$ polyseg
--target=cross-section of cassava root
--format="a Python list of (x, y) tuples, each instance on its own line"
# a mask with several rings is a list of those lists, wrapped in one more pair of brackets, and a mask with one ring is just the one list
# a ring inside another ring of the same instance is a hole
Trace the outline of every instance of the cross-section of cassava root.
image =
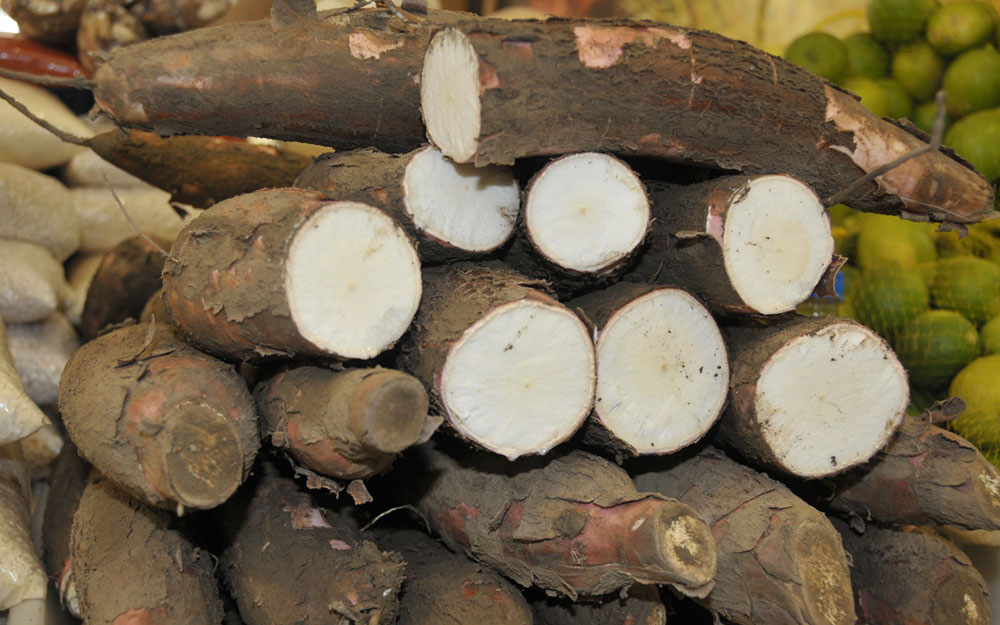
[(372, 542), (362, 539), (347, 510), (321, 509), (310, 494), (280, 472), (275, 463), (261, 462), (254, 478), (241, 493), (219, 510), (227, 545), (221, 556), (221, 573), (237, 601), (242, 618), (247, 625), (271, 625), (279, 623), (349, 623), (381, 625), (395, 622), (399, 607), (398, 594), (404, 578), (404, 566), (398, 555), (381, 552)]
[(493, 567), (523, 586), (535, 586), (576, 599), (579, 595), (602, 595), (640, 583), (669, 584), (684, 594), (703, 596), (710, 591), (716, 570), (715, 544), (708, 527), (689, 506), (658, 495), (637, 492), (625, 471), (605, 460), (577, 450), (556, 458), (528, 458), (512, 464), (496, 456), (477, 451), (456, 459), (426, 444), (414, 450), (419, 460), (411, 467), (421, 475), (414, 488), (412, 473), (397, 477), (399, 489), (411, 499), (447, 545)]
[(162, 325), (132, 326), (111, 331), (77, 349), (67, 364), (59, 387), (59, 409), (68, 432), (82, 456), (118, 485), (150, 504), (207, 510), (226, 500), (249, 473), (258, 445), (257, 418), (246, 384), (233, 368), (181, 342), (171, 329)]
[(719, 422), (714, 440), (753, 463), (799, 477), (813, 478), (831, 475), (865, 462), (886, 445), (903, 418), (910, 394), (906, 373), (887, 343), (872, 331), (852, 320), (830, 317), (792, 319), (767, 327), (752, 326), (727, 328), (725, 334), (731, 357), (730, 403)]
[(256, 388), (255, 397), (262, 423), (262, 429), (276, 446), (286, 448), (292, 457), (313, 471), (341, 479), (363, 479), (385, 471), (400, 452), (416, 443), (422, 434), (428, 411), (428, 397), (423, 385), (413, 377), (398, 371), (377, 368), (334, 371), (313, 367), (301, 367), (279, 374)]
[[(534, 23), (468, 19), (436, 34), (427, 50), (420, 83), (422, 112), (431, 140), (455, 161), (505, 165), (523, 156), (595, 151), (652, 156), (752, 174), (782, 172), (797, 176), (825, 197), (845, 188), (861, 176), (924, 144), (920, 139), (870, 113), (856, 99), (805, 70), (748, 45), (711, 33), (656, 24), (619, 21), (552, 20)], [(921, 155), (886, 173), (844, 201), (857, 209), (928, 214), (940, 220), (975, 221), (991, 213), (991, 192), (984, 178), (965, 165), (937, 151)]]
[(425, 147), (404, 155), (393, 155), (369, 149), (335, 153), (318, 161), (300, 174), (295, 186), (317, 190), (332, 199), (365, 202), (390, 212), (417, 242), (421, 258), (426, 263), (462, 259), (496, 250), (511, 236), (519, 213), (520, 197), (518, 184), (509, 170), (502, 167), (477, 168), (471, 165), (458, 165), (446, 158), (434, 147)]
[(797, 497), (781, 483), (731, 460), (714, 448), (706, 448), (696, 455), (666, 468), (659, 468), (664, 462), (645, 462), (634, 477), (637, 488), (675, 498), (693, 508), (708, 523), (717, 542), (718, 570), (712, 592), (699, 601), (728, 620), (741, 625), (852, 625), (856, 622), (847, 560), (840, 537), (825, 516)]
[(420, 262), (406, 233), (385, 213), (364, 203), (326, 200), (318, 192), (299, 189), (272, 189), (239, 196), (217, 204), (190, 222), (177, 238), (165, 266), (163, 280), (166, 306), (176, 325), (200, 347), (222, 357), (241, 360), (270, 356), (298, 355), (369, 359), (391, 346), (407, 330), (421, 297)]
[(728, 313), (773, 314), (791, 311), (811, 294), (830, 263), (834, 248), (829, 219), (818, 197), (808, 186), (787, 175), (733, 176), (687, 186), (658, 187), (654, 194), (653, 225), (637, 264), (626, 279), (681, 286), (695, 293), (713, 308)]
[(424, 271), (424, 297), (401, 360), (403, 367), (426, 384), (454, 430), (476, 444), (512, 459), (525, 454), (544, 453), (570, 437), (591, 411), (595, 378), (594, 345), (584, 324), (573, 312), (538, 289), (543, 283), (529, 279), (500, 265), (460, 263)]
[(567, 302), (570, 309), (581, 310), (595, 327), (597, 363), (596, 399), (592, 420), (585, 425), (583, 440), (611, 450), (620, 455), (671, 453), (700, 439), (716, 421), (724, 406), (729, 386), (729, 362), (723, 337), (711, 315), (697, 299), (680, 289), (620, 282), (608, 288)]

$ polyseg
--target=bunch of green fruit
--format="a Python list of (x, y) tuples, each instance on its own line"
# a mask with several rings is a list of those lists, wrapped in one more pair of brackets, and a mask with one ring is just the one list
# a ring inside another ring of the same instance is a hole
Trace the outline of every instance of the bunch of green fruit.
[(937, 112), (935, 94), (942, 88), (946, 95), (946, 106), (944, 143), (970, 162), (991, 182), (1000, 181), (1000, 51), (1000, 17), (992, 4), (971, 0), (941, 4), (936, 0), (871, 0), (867, 8), (869, 32), (850, 35), (842, 40), (823, 32), (808, 33), (793, 41), (786, 50), (786, 58), (860, 96), (862, 103), (879, 116), (894, 118), (908, 118), (919, 128), (931, 134)]

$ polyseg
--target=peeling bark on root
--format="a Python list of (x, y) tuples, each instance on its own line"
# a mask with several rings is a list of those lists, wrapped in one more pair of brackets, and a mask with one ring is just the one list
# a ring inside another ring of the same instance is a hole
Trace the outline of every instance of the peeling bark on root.
[(594, 410), (582, 433), (582, 440), (616, 456), (671, 453), (701, 439), (722, 413), (729, 390), (729, 361), (723, 337), (710, 313), (698, 300), (684, 290), (621, 282), (609, 288), (568, 302), (567, 307), (582, 311), (593, 327), (596, 340), (597, 378)]
[(199, 347), (221, 357), (238, 360), (299, 355), (332, 358), (370, 358), (391, 347), (409, 326), (421, 297), (419, 261), (407, 236), (385, 213), (362, 203), (325, 201), (318, 192), (296, 189), (272, 189), (239, 196), (220, 203), (191, 221), (176, 239), (163, 273), (166, 306), (175, 324)]
[(378, 368), (335, 371), (313, 367), (301, 367), (279, 374), (256, 388), (255, 401), (262, 421), (261, 430), (276, 446), (284, 448), (300, 463), (321, 474), (342, 479), (364, 479), (385, 471), (400, 452), (418, 442), (427, 417), (428, 399), (426, 391), (418, 380), (401, 372)]
[(374, 531), (375, 541), (380, 547), (400, 554), (406, 563), (406, 579), (400, 599), (400, 613), (398, 625), (441, 625), (445, 623), (487, 625), (532, 625), (532, 614), (519, 589), (497, 573), (461, 555), (452, 553), (443, 545), (421, 531), (413, 529), (380, 529)]
[(910, 625), (990, 625), (990, 603), (986, 583), (969, 559), (955, 544), (927, 529), (908, 527), (898, 530), (869, 526), (860, 536), (840, 520), (832, 519), (834, 526), (841, 532), (845, 547), (852, 559), (851, 576), (860, 623), (888, 623)]
[(228, 545), (221, 555), (221, 573), (237, 601), (242, 618), (249, 625), (271, 625), (279, 623), (326, 623), (379, 624), (394, 623), (399, 609), (398, 596), (404, 577), (404, 566), (397, 554), (382, 553), (373, 543), (362, 538), (356, 527), (346, 514), (318, 507), (312, 496), (289, 477), (282, 475), (272, 462), (261, 462), (255, 479), (239, 495), (220, 509)]
[(213, 572), (213, 562), (206, 553), (198, 550), (174, 526), (175, 520), (166, 512), (149, 507), (116, 488), (111, 481), (93, 472), (74, 515), (70, 545), (81, 616), (88, 625), (120, 625), (124, 622), (151, 623), (166, 625), (208, 625), (221, 622), (223, 613)]
[[(556, 20), (538, 22), (468, 19), (438, 33), (429, 45), (420, 82), (422, 111), (431, 141), (456, 161), (506, 165), (523, 156), (592, 151), (648, 156), (753, 174), (784, 173), (800, 178), (824, 197), (844, 189), (866, 173), (926, 143), (902, 129), (873, 115), (854, 97), (792, 63), (717, 34), (645, 22)], [(956, 222), (978, 221), (992, 213), (992, 189), (972, 168), (935, 150), (911, 160), (881, 176), (844, 201), (856, 209), (893, 213), (908, 212)]]
[(715, 310), (729, 314), (776, 314), (793, 310), (813, 292), (831, 261), (835, 249), (829, 219), (819, 199), (809, 187), (788, 175), (730, 176), (688, 186), (655, 187), (652, 228), (635, 266), (625, 278), (633, 281), (680, 286), (693, 292)]
[(825, 317), (817, 318), (794, 318), (769, 327), (726, 328), (724, 332), (731, 357), (730, 402), (716, 429), (714, 442), (739, 454), (750, 463), (800, 477), (815, 478), (835, 474), (865, 462), (886, 445), (901, 421), (910, 397), (906, 373), (889, 346), (871, 330), (849, 319)]
[[(161, 288), (161, 276), (164, 264), (162, 252), (141, 236), (125, 240), (105, 254), (88, 288), (80, 323), (81, 338), (86, 342), (98, 336), (102, 329), (130, 318), (138, 319), (145, 304), (152, 294)], [(169, 243), (159, 240), (160, 247), (168, 247)]]
[(233, 368), (184, 344), (166, 325), (127, 326), (108, 333), (80, 347), (68, 361), (59, 387), (59, 410), (69, 434), (81, 455), (119, 486), (151, 505), (208, 509), (226, 500), (246, 478), (259, 446), (256, 414), (246, 384)]
[[(472, 453), (457, 461), (427, 444), (415, 449), (423, 462), (404, 478), (396, 474), (398, 489), (416, 499), (415, 504), (448, 546), (495, 568), (523, 586), (534, 586), (576, 599), (579, 595), (603, 595), (637, 584), (669, 584), (685, 594), (703, 596), (710, 591), (716, 568), (715, 545), (704, 522), (687, 506), (658, 495), (638, 493), (623, 470), (601, 458), (577, 451), (550, 460), (526, 459), (514, 464), (490, 454)], [(421, 477), (415, 490), (412, 477), (418, 470)]]
[(825, 516), (794, 495), (787, 487), (761, 473), (732, 461), (716, 449), (707, 447), (694, 456), (668, 467), (663, 462), (642, 464), (634, 478), (637, 488), (676, 498), (696, 510), (712, 529), (718, 551), (718, 570), (713, 591), (699, 602), (729, 621), (743, 625), (854, 625), (855, 618), (848, 563), (839, 535)]
[(383, 209), (401, 225), (416, 242), (421, 259), (427, 265), (468, 259), (494, 251), (506, 242), (513, 232), (520, 206), (520, 191), (516, 180), (507, 168), (497, 167), (477, 168), (471, 165), (459, 165), (444, 157), (439, 150), (428, 146), (403, 155), (388, 154), (371, 149), (332, 153), (303, 171), (294, 184), (298, 187), (312, 189), (331, 199), (360, 201)]
[(484, 448), (512, 459), (527, 454), (543, 454), (570, 437), (580, 426), (592, 407), (596, 365), (593, 344), (586, 327), (573, 312), (535, 288), (543, 285), (498, 264), (459, 264), (424, 270), (424, 298), (401, 357), (401, 367), (425, 383), (451, 426), (462, 436)]
[(54, 463), (49, 480), (50, 487), (44, 512), (42, 535), (43, 559), (48, 576), (52, 579), (62, 605), (76, 617), (80, 617), (78, 600), (74, 581), (70, 546), (72, 522), (87, 483), (92, 467), (79, 456), (74, 445), (70, 443), (65, 445)]
[(534, 599), (530, 603), (535, 625), (664, 625), (667, 621), (667, 611), (660, 597), (658, 586), (653, 585), (635, 585), (628, 589), (627, 596), (613, 595), (593, 600), (571, 602), (564, 599), (551, 597)]
[(906, 417), (888, 445), (867, 464), (822, 485), (806, 485), (817, 504), (837, 514), (851, 518), (853, 525), (873, 520), (881, 523), (923, 525), (944, 525), (967, 530), (1000, 530), (1000, 472), (969, 442), (958, 435), (935, 426), (923, 418)]

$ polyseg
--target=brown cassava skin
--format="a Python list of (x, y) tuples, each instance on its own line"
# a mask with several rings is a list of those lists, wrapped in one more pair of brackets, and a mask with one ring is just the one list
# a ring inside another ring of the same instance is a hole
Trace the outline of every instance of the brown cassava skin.
[(444, 623), (475, 623), (479, 625), (532, 625), (532, 616), (527, 603), (519, 590), (511, 583), (495, 572), (449, 550), (443, 545), (419, 530), (407, 528), (378, 529), (375, 525), (374, 539), (380, 548), (399, 553), (406, 564), (406, 579), (400, 599), (400, 613), (398, 625), (440, 625)]
[(232, 367), (185, 344), (167, 325), (126, 326), (107, 333), (77, 349), (65, 367), (59, 389), (59, 409), (70, 436), (82, 456), (116, 484), (146, 502), (156, 506), (207, 509), (226, 501), (248, 474), (259, 446), (256, 413), (245, 383)]
[[(752, 174), (785, 173), (798, 177), (826, 197), (844, 189), (861, 176), (926, 142), (871, 113), (854, 97), (800, 67), (743, 43), (712, 33), (645, 22), (561, 20), (506, 22), (502, 20), (460, 20), (455, 27), (467, 35), (479, 60), (480, 126), (472, 161), (478, 164), (509, 164), (524, 156), (594, 151), (647, 156)], [(856, 209), (887, 213), (908, 212), (956, 222), (978, 221), (992, 213), (992, 189), (972, 168), (935, 150), (907, 162), (842, 200)]]
[(635, 264), (625, 276), (625, 280), (683, 287), (695, 294), (714, 310), (724, 314), (762, 314), (744, 302), (731, 283), (725, 265), (722, 246), (728, 207), (746, 191), (745, 185), (756, 176), (727, 176), (697, 184), (682, 186), (652, 185), (652, 226)]
[(303, 171), (295, 182), (295, 186), (318, 191), (330, 199), (359, 201), (382, 209), (401, 225), (416, 243), (422, 262), (428, 265), (465, 260), (491, 251), (470, 252), (421, 230), (415, 223), (408, 207), (404, 184), (407, 169), (415, 156), (430, 148), (424, 147), (405, 154), (390, 154), (370, 148), (341, 152), (325, 155)]
[(860, 536), (840, 520), (832, 519), (834, 526), (841, 532), (845, 548), (852, 558), (851, 578), (860, 623), (903, 625), (986, 625), (990, 623), (990, 602), (986, 583), (969, 559), (954, 543), (928, 529), (907, 526), (897, 530), (868, 526)]
[(239, 495), (220, 509), (228, 545), (220, 556), (221, 573), (238, 604), (240, 613), (247, 625), (268, 625), (283, 623), (354, 625), (392, 625), (398, 613), (398, 594), (404, 578), (404, 566), (397, 555), (382, 552), (372, 542), (363, 539), (346, 510), (336, 511), (320, 508), (311, 494), (289, 477), (282, 475), (273, 463), (265, 461), (259, 464), (256, 476)]
[[(120, 243), (105, 254), (88, 288), (80, 325), (81, 338), (86, 341), (93, 339), (107, 326), (124, 321), (130, 318), (137, 320), (146, 302), (161, 286), (161, 275), (164, 263), (163, 253), (143, 237), (134, 237)], [(170, 245), (159, 239), (157, 244), (163, 247)]]
[(297, 176), (313, 161), (309, 157), (270, 146), (215, 136), (187, 136), (163, 137), (149, 132), (112, 130), (89, 139), (86, 143), (105, 160), (147, 182), (172, 194), (173, 201), (202, 208), (231, 197), (263, 188), (291, 186)]
[[(581, 595), (603, 595), (637, 584), (669, 584), (685, 594), (703, 596), (710, 591), (716, 568), (715, 544), (705, 523), (687, 506), (658, 495), (637, 492), (625, 471), (605, 460), (577, 450), (556, 458), (533, 458), (512, 462), (484, 452), (471, 453), (457, 460), (427, 444), (416, 448), (423, 462), (419, 468), (420, 482), (411, 496), (435, 532), (452, 548), (496, 569), (523, 586), (534, 586), (575, 599)], [(413, 492), (413, 473), (407, 472), (406, 483)]]
[(165, 307), (162, 288), (160, 288), (151, 295), (143, 306), (139, 316), (139, 324), (146, 324), (153, 322), (167, 324), (171, 323), (170, 317)]
[(881, 523), (923, 525), (943, 525), (969, 530), (1000, 530), (1000, 473), (979, 451), (973, 444), (956, 434), (933, 425), (924, 417), (904, 417), (903, 423), (886, 447), (868, 463), (852, 471), (811, 489), (817, 504), (832, 512), (852, 519), (852, 524), (874, 520)]
[(628, 596), (623, 598), (617, 595), (599, 598), (599, 600), (571, 602), (564, 599), (551, 597), (533, 599), (530, 603), (535, 625), (664, 625), (667, 621), (667, 612), (656, 585), (636, 585), (627, 590)]
[(49, 481), (50, 486), (44, 511), (42, 531), (43, 553), (43, 560), (48, 576), (52, 579), (61, 601), (65, 605), (70, 601), (75, 601), (76, 592), (72, 574), (72, 566), (70, 545), (72, 522), (87, 484), (91, 466), (79, 456), (73, 443), (67, 443), (62, 449), (53, 466)]
[[(113, 54), (96, 77), (95, 97), (101, 109), (122, 125), (153, 131), (160, 135), (190, 134), (264, 137), (333, 146), (342, 149), (375, 146), (387, 152), (408, 152), (427, 142), (420, 116), (418, 83), (423, 54), (433, 30), (431, 25), (416, 17), (404, 23), (384, 9), (340, 14), (329, 13), (282, 21), (268, 19), (206, 28), (158, 38)], [(452, 20), (446, 14), (435, 14), (435, 22)]]
[(729, 621), (742, 625), (855, 625), (855, 616), (848, 561), (839, 535), (824, 515), (793, 494), (787, 487), (765, 475), (731, 460), (715, 448), (705, 447), (696, 454), (678, 462), (650, 462), (643, 464), (634, 477), (637, 488), (673, 497), (695, 509), (709, 525), (717, 542), (719, 563), (713, 591), (699, 602)]
[(123, 625), (130, 623), (149, 625), (205, 625), (222, 623), (223, 613), (213, 572), (214, 563), (208, 554), (197, 549), (175, 526), (176, 521), (167, 513), (144, 504), (120, 490), (109, 480), (93, 472), (73, 517), (70, 545), (81, 615), (87, 625)]
[(427, 392), (418, 380), (402, 372), (379, 368), (371, 368), (336, 371), (315, 367), (299, 367), (276, 375), (255, 388), (255, 401), (261, 420), (261, 431), (276, 446), (286, 449), (291, 456), (308, 468), (324, 475), (344, 479), (364, 479), (386, 471), (402, 450), (418, 442), (427, 417), (428, 399)]

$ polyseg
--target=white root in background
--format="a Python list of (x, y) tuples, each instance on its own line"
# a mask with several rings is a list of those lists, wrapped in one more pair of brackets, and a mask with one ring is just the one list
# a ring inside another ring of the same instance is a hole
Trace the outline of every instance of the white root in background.
[(47, 476), (51, 465), (60, 452), (65, 443), (65, 439), (54, 424), (46, 424), (32, 434), (24, 438), (20, 442), (25, 461), (33, 478), (38, 478)]
[(66, 278), (70, 287), (70, 299), (65, 311), (66, 316), (74, 326), (80, 326), (82, 315), (90, 285), (99, 268), (104, 257), (104, 252), (87, 252), (75, 255), (66, 265)]
[[(0, 101), (0, 161), (12, 163), (36, 170), (45, 169), (63, 164), (84, 149), (79, 146), (66, 143), (19, 112), (6, 102)], [(92, 133), (60, 99), (46, 89), (18, 81), (0, 78), (0, 89), (12, 96), (35, 114), (68, 133), (81, 137), (90, 137)]]
[(62, 313), (54, 313), (40, 322), (17, 324), (9, 324), (7, 328), (8, 346), (18, 373), (29, 396), (38, 405), (56, 405), (59, 382), (63, 369), (72, 353), (80, 346), (80, 340), (70, 321)]
[[(123, 214), (109, 188), (75, 188), (70, 190), (73, 208), (82, 225), (80, 250), (84, 252), (103, 252), (111, 249), (124, 240), (136, 236), (136, 231)], [(141, 233), (170, 242), (174, 240), (186, 222), (170, 203), (171, 194), (155, 188), (114, 189)]]
[(72, 198), (67, 188), (57, 179), (12, 163), (0, 163), (0, 237), (34, 242), (49, 249), (60, 262), (64, 261), (79, 248), (81, 230), (80, 221), (74, 212)]
[(32, 603), (16, 608), (26, 601), (45, 601), (48, 580), (41, 562), (35, 552), (30, 533), (30, 478), (19, 443), (0, 446), (0, 610), (11, 609), (11, 620), (20, 612), (28, 610), (37, 604)]
[(28, 436), (50, 421), (37, 405), (29, 398), (17, 373), (7, 345), (5, 326), (0, 316), (0, 445), (8, 444)]
[(72, 187), (85, 187), (106, 188), (108, 181), (117, 190), (128, 188), (135, 188), (156, 189), (152, 185), (108, 162), (91, 149), (87, 148), (75, 155), (62, 169), (62, 175), (65, 182)]
[(0, 238), (0, 314), (7, 323), (24, 323), (42, 320), (71, 301), (71, 290), (65, 279), (62, 265), (44, 248), (33, 243)]

